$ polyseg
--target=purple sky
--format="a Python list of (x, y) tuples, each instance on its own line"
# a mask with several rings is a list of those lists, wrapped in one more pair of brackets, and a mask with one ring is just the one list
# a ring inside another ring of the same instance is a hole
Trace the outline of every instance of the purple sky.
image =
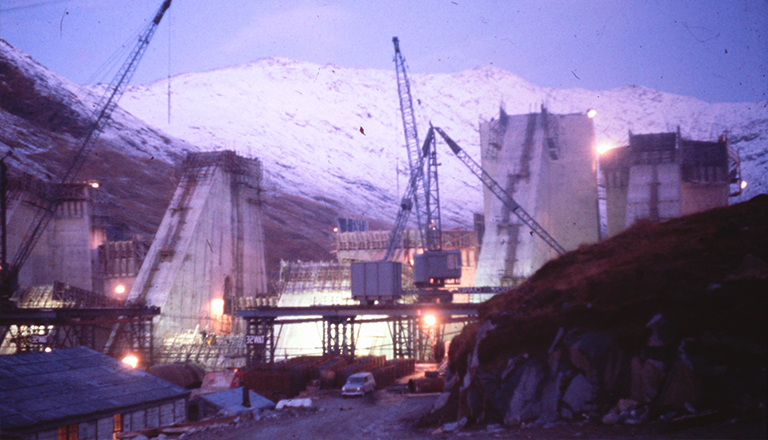
[[(143, 83), (181, 73), (209, 70), (276, 56), (318, 63), (361, 68), (394, 69), (391, 37), (397, 35), (412, 73), (451, 73), (489, 64), (506, 69), (541, 87), (603, 89), (635, 84), (715, 102), (766, 101), (768, 97), (768, 1), (764, 0), (536, 0), (397, 0), (379, 1), (175, 0), (164, 19), (132, 83)], [(48, 68), (78, 83), (110, 80), (112, 73), (99, 74), (100, 68), (113, 56), (119, 65), (135, 42), (135, 37), (159, 6), (162, 0), (0, 0), (0, 37), (34, 57)]]

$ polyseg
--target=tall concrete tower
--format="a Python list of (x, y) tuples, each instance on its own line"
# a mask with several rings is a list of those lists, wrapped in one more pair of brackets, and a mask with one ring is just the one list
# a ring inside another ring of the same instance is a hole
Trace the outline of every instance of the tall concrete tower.
[[(591, 243), (598, 240), (597, 188), (593, 121), (585, 114), (558, 115), (549, 113), (543, 106), (541, 112), (522, 115), (507, 115), (502, 108), (499, 118), (480, 124), (482, 166), (547, 232), (567, 250), (572, 250), (584, 243)], [(485, 231), (479, 258), (475, 286), (514, 286), (531, 275), (550, 259), (557, 257), (557, 253), (516, 218), (489, 190), (484, 189)]]
[(223, 313), (226, 299), (247, 297), (266, 292), (266, 278), (264, 244), (260, 196), (262, 171), (259, 160), (240, 157), (231, 151), (188, 154), (183, 166), (183, 176), (168, 208), (128, 297), (128, 301), (137, 301), (161, 307), (161, 315), (155, 323), (156, 335), (160, 337), (169, 334), (197, 328), (204, 331), (226, 333), (231, 331), (231, 318)]

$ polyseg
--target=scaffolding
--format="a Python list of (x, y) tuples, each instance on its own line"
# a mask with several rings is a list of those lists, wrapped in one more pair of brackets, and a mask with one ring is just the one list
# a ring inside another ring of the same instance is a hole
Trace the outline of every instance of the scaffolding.
[(35, 286), (17, 291), (12, 298), (18, 308), (68, 308), (72, 309), (97, 308), (119, 308), (123, 307), (123, 302), (117, 299), (108, 296), (71, 286), (60, 282), (55, 282), (51, 285)]
[(349, 263), (327, 262), (291, 262), (281, 261), (280, 272), (279, 290), (280, 294), (286, 294), (316, 291), (350, 291), (350, 282), (351, 276)]
[(244, 335), (209, 334), (195, 329), (182, 333), (169, 335), (164, 337), (155, 358), (159, 364), (183, 363), (196, 363), (201, 365), (208, 371), (230, 371), (245, 366), (247, 353)]

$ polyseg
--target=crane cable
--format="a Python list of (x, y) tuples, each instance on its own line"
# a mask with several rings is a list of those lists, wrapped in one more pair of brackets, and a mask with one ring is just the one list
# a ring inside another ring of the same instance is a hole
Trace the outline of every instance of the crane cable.
[(168, 14), (168, 20), (167, 18), (168, 28), (168, 58), (167, 62), (168, 66), (168, 74), (167, 97), (167, 122), (170, 127), (171, 121), (171, 14)]

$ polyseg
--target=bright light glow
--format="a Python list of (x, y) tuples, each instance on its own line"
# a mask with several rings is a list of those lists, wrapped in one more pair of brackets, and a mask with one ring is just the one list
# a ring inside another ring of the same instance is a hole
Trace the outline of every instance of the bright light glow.
[(126, 289), (124, 285), (120, 284), (115, 287), (115, 293), (118, 294), (122, 294), (124, 293)]
[(587, 112), (588, 119), (589, 118), (593, 118), (596, 116), (597, 112), (595, 109), (589, 109)]
[(747, 186), (747, 182), (743, 180), (742, 180), (740, 184), (740, 187), (742, 190), (746, 188)]
[(136, 368), (138, 364), (139, 361), (137, 357), (133, 355), (129, 355), (122, 359), (122, 362), (132, 367), (132, 368)]
[(607, 143), (603, 143), (598, 145), (597, 145), (596, 149), (597, 149), (598, 154), (602, 155), (603, 154), (609, 150), (613, 149), (614, 147), (615, 146)]
[(44, 351), (47, 353), (50, 353), (52, 351), (51, 347), (45, 347)]
[(218, 299), (213, 299), (211, 302), (211, 314), (215, 316), (219, 316), (223, 315), (224, 311), (224, 300), (220, 298), (216, 298)]
[(426, 315), (424, 318), (424, 322), (427, 326), (431, 326), (435, 325), (436, 321), (436, 317), (433, 315)]
[(91, 182), (90, 186), (95, 189), (100, 187), (98, 186), (100, 186), (98, 182)]

